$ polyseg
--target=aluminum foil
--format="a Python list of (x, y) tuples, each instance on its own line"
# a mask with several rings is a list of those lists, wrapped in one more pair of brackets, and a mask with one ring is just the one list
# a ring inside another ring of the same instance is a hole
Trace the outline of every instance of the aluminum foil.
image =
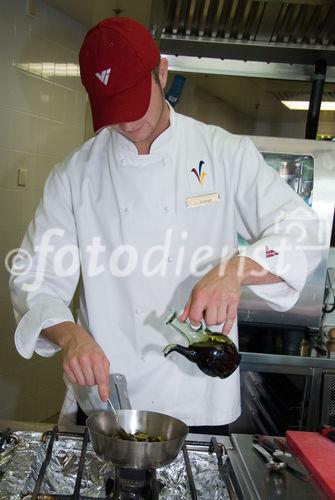
[[(216, 455), (207, 454), (198, 452), (194, 452), (188, 451), (192, 472), (198, 498), (202, 500), (229, 500), (229, 495), (225, 484), (219, 475)], [(160, 499), (165, 500), (170, 500), (182, 498), (188, 500), (192, 498), (190, 493), (189, 486), (183, 454), (181, 452), (173, 463), (163, 468), (157, 469), (157, 479), (163, 483), (164, 487), (160, 493)]]
[[(23, 496), (27, 496), (33, 492), (40, 469), (45, 458), (48, 444), (41, 443), (42, 433), (15, 432), (19, 439), (19, 443), (7, 445), (4, 452), (0, 454), (0, 500), (20, 500)], [(40, 492), (42, 494), (73, 495), (77, 475), (82, 443), (82, 439), (70, 438), (63, 439), (61, 436), (58, 441), (54, 442), (52, 457), (46, 471)], [(219, 478), (216, 456), (198, 452), (189, 452), (191, 466), (199, 500), (223, 500), (229, 498), (224, 482)], [(94, 498), (102, 498), (106, 497), (105, 488), (106, 479), (114, 477), (114, 468), (109, 464), (99, 459), (95, 454), (90, 443), (88, 443), (80, 493), (83, 496)], [(168, 466), (157, 470), (157, 477), (163, 487), (160, 493), (160, 499), (169, 500), (182, 498), (186, 500), (191, 499), (183, 454), (181, 452), (175, 461)]]
[(0, 455), (0, 468), (2, 475), (2, 479), (0, 482), (0, 500), (18, 500), (22, 497), (22, 493), (26, 492), (26, 484), (30, 479), (32, 471), (31, 467), (37, 455), (45, 454), (45, 448), (41, 441), (42, 433), (30, 433), (16, 432), (15, 434), (19, 439), (18, 444), (10, 443), (9, 445), (5, 445), (4, 450)]

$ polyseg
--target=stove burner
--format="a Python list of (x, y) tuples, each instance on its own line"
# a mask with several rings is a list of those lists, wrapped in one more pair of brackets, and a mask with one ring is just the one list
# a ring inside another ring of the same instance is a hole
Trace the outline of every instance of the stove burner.
[(129, 500), (158, 500), (158, 496), (163, 486), (156, 478), (156, 470), (139, 470), (116, 467), (115, 470), (115, 477), (113, 482), (112, 499)]
[(2, 433), (0, 433), (0, 454), (3, 450), (4, 452), (5, 444), (9, 444), (13, 443), (16, 445), (19, 441), (19, 439), (15, 434), (11, 433), (10, 429), (8, 428)]

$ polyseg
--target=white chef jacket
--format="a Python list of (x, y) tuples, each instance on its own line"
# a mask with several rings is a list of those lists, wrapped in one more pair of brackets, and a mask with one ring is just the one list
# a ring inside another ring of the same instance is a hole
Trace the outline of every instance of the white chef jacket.
[[(177, 352), (163, 358), (163, 347), (169, 343), (186, 344), (164, 321), (171, 309), (182, 310), (195, 283), (214, 265), (238, 252), (237, 234), (242, 235), (250, 244), (243, 252), (267, 270), (281, 276), (284, 282), (251, 286), (252, 290), (277, 310), (288, 310), (297, 300), (309, 273), (318, 258), (304, 247), (315, 240), (317, 217), (264, 160), (249, 138), (233, 135), (216, 126), (210, 126), (176, 113), (170, 107), (170, 126), (153, 142), (149, 155), (138, 155), (136, 146), (111, 128), (105, 128), (53, 169), (45, 185), (43, 197), (20, 247), (30, 255), (23, 258), (29, 268), (12, 276), (10, 284), (15, 315), (18, 322), (15, 338), (16, 348), (23, 357), (30, 358), (35, 351), (42, 356), (52, 356), (59, 348), (39, 334), (42, 329), (57, 323), (74, 320), (69, 305), (81, 274), (80, 308), (78, 321), (97, 341), (110, 361), (111, 371), (126, 374), (132, 408), (156, 411), (176, 416), (190, 425), (220, 425), (234, 421), (240, 413), (239, 370), (226, 379), (209, 377)], [(53, 231), (44, 261), (37, 250), (43, 243), (43, 234), (51, 227)], [(302, 239), (293, 221), (297, 216), (308, 230)], [(92, 263), (92, 247), (97, 244), (103, 249)], [(230, 336), (238, 344), (237, 327), (235, 323)], [(61, 277), (57, 266), (60, 262), (68, 267)], [(76, 261), (75, 249), (79, 249), (80, 268), (72, 265)], [(40, 277), (39, 287), (26, 287)], [(189, 209), (187, 199), (195, 200), (195, 206)]]

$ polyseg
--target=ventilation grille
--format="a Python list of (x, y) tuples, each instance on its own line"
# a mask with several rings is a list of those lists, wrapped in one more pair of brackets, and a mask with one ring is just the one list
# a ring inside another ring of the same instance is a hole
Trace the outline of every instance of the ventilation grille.
[(322, 398), (321, 424), (322, 425), (329, 425), (335, 428), (335, 374), (325, 374), (324, 377), (323, 393)]
[(172, 35), (188, 35), (219, 39), (252, 41), (329, 46), (335, 45), (335, 7), (334, 2), (326, 1), (294, 1), (284, 2), (271, 0), (267, 1), (245, 0), (170, 0), (168, 4), (164, 33)]

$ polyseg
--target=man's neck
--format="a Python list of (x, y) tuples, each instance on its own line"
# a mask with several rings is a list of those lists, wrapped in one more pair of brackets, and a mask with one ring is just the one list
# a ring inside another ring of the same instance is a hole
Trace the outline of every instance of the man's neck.
[(160, 135), (169, 127), (170, 123), (170, 109), (167, 103), (165, 101), (161, 117), (153, 135), (149, 139), (145, 141), (141, 142), (135, 144), (139, 155), (146, 155), (150, 153), (151, 146), (156, 139)]

